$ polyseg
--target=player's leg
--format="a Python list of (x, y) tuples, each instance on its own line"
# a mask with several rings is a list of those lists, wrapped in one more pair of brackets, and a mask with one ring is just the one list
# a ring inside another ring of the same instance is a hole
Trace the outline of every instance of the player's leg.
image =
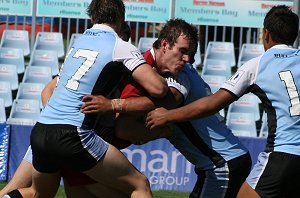
[(238, 193), (237, 198), (260, 198), (260, 197), (254, 189), (246, 182), (244, 182)]
[(32, 173), (31, 175), (32, 168), (33, 168), (31, 163), (27, 162), (26, 160), (22, 160), (13, 177), (3, 189), (1, 189), (0, 193), (0, 197), (2, 197), (9, 192), (16, 189), (23, 188), (31, 186), (32, 178)]
[(67, 197), (74, 198), (90, 197), (88, 198), (97, 197), (116, 197), (120, 198), (125, 197), (129, 197), (115, 189), (113, 189), (103, 185), (103, 184), (99, 183), (92, 179), (88, 176), (81, 172), (75, 171), (68, 169), (63, 169), (62, 172), (61, 171), (64, 181), (64, 186), (65, 192)]
[(121, 198), (127, 198), (129, 197), (125, 194), (117, 190), (104, 185), (101, 183), (97, 183), (93, 184), (77, 186), (64, 185), (66, 196), (70, 198), (79, 198), (86, 197), (91, 198), (95, 197), (95, 198), (99, 197), (104, 198), (110, 198), (114, 197)]
[(32, 162), (32, 153), (31, 146), (29, 146), (25, 155), (19, 166), (15, 172), (13, 177), (8, 183), (0, 192), (0, 197), (1, 197), (11, 191), (16, 189), (23, 188), (31, 186), (32, 180), (32, 167), (33, 169)]
[(190, 198), (209, 197), (220, 198), (224, 198), (226, 194), (227, 188), (228, 190), (229, 176), (229, 170), (228, 165), (226, 162), (223, 166), (210, 170), (203, 170), (197, 169), (195, 170), (198, 176), (196, 184), (191, 194), (190, 193)]
[(101, 161), (95, 166), (91, 169), (85, 172), (88, 176), (104, 185), (114, 189), (116, 189), (123, 193), (127, 196), (132, 197), (136, 197), (140, 198), (147, 197), (153, 197), (151, 192), (149, 183), (147, 178), (135, 168), (121, 152), (113, 146), (109, 145), (108, 149), (105, 155)]
[(115, 126), (116, 133), (116, 137), (132, 142), (134, 144), (139, 144), (148, 142), (156, 139), (163, 138), (167, 137), (171, 135), (171, 131), (168, 127), (160, 128), (155, 129), (150, 131), (150, 130), (146, 128), (144, 116), (128, 115), (124, 115), (120, 114), (117, 118), (116, 127)]
[(32, 186), (28, 188), (23, 188), (18, 190), (22, 195), (25, 198), (33, 197), (50, 198), (54, 197), (59, 187), (60, 181), (61, 175), (60, 177), (60, 172), (52, 173), (51, 174), (47, 173), (41, 173), (37, 171), (33, 168), (32, 171)]
[(229, 178), (228, 189), (227, 189), (225, 198), (229, 198), (236, 197), (241, 187), (249, 174), (251, 170), (252, 160), (251, 162), (251, 157), (249, 153), (242, 155), (233, 159), (228, 161), (229, 173)]

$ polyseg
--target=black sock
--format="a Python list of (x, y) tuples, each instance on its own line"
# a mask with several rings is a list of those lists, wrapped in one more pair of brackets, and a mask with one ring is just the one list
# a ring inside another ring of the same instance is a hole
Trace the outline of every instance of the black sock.
[(12, 198), (23, 198), (23, 197), (19, 191), (20, 190), (14, 190), (6, 194), (8, 195)]

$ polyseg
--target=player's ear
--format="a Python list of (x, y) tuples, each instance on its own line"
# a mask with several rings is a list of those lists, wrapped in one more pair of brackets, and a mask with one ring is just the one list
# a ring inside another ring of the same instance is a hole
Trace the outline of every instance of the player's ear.
[(166, 51), (168, 44), (168, 43), (164, 38), (161, 42), (161, 47), (164, 53)]
[(263, 36), (264, 42), (269, 43), (270, 41), (270, 37), (271, 39), (270, 34), (270, 33), (268, 29), (264, 28), (263, 29)]

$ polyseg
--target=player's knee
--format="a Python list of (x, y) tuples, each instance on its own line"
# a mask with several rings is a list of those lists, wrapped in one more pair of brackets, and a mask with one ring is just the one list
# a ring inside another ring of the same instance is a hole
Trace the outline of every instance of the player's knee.
[(148, 191), (149, 190), (150, 192), (150, 183), (148, 179), (145, 175), (141, 174), (140, 174), (138, 183), (140, 188), (142, 188)]

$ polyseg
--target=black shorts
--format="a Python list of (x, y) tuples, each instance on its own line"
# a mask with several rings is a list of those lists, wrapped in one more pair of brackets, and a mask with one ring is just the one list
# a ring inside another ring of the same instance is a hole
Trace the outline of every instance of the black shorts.
[(76, 171), (85, 171), (90, 169), (98, 163), (100, 159), (104, 156), (108, 148), (108, 144), (92, 130), (84, 130), (75, 126), (58, 124), (59, 125), (36, 123), (32, 130), (31, 136), (32, 158), (33, 167), (40, 172), (51, 173), (57, 172), (62, 168), (69, 168)]
[(273, 152), (269, 153), (261, 152), (258, 158), (258, 163), (254, 167), (251, 173), (247, 179), (247, 183), (262, 197), (279, 198), (293, 198), (300, 197), (300, 183), (299, 179), (300, 175), (300, 156), (295, 155), (281, 152)]

